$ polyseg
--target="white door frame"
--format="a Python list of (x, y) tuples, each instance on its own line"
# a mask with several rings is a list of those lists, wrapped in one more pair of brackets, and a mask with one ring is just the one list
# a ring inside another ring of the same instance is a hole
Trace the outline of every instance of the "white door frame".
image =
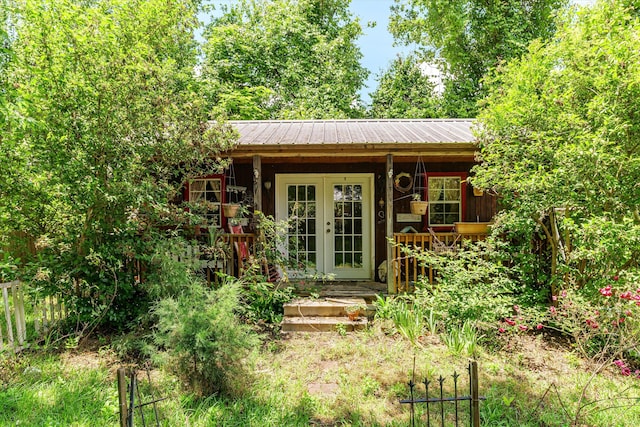
[[(339, 280), (373, 280), (374, 275), (375, 257), (374, 189), (374, 173), (328, 174), (275, 174), (275, 216), (278, 221), (286, 220), (288, 215), (287, 198), (287, 186), (292, 184), (299, 185), (316, 185), (316, 212), (315, 231), (317, 256), (316, 261), (317, 271), (306, 272), (306, 276), (318, 275)], [(352, 269), (335, 267), (334, 262), (335, 223), (334, 218), (333, 185), (342, 184), (362, 184), (362, 190), (362, 268)], [(291, 274), (301, 274), (298, 270)]]

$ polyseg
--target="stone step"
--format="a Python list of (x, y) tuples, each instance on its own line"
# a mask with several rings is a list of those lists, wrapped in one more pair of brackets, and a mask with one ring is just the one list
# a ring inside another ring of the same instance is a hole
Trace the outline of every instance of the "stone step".
[(364, 329), (367, 325), (368, 321), (366, 317), (361, 317), (351, 321), (348, 317), (335, 316), (337, 317), (285, 317), (282, 322), (282, 332), (333, 332), (337, 331), (342, 327), (338, 325), (343, 325), (345, 331), (348, 332)]
[[(288, 303), (284, 304), (284, 313), (285, 317), (339, 317), (347, 316), (347, 307), (359, 305), (364, 308), (367, 307), (364, 298), (324, 298), (320, 299), (300, 299), (294, 300)], [(364, 315), (366, 310), (359, 314)]]

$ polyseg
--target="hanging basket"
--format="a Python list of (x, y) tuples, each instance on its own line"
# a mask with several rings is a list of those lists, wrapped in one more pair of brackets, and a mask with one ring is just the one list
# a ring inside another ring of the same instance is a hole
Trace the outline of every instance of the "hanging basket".
[(234, 218), (238, 213), (240, 206), (239, 204), (223, 204), (223, 208), (224, 216), (227, 218)]
[(428, 203), (427, 201), (411, 201), (410, 204), (410, 210), (412, 214), (417, 215), (425, 215), (427, 211)]

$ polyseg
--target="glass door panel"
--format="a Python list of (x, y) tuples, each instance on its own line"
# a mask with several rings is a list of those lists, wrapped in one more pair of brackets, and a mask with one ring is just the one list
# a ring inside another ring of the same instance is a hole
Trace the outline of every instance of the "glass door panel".
[(338, 269), (343, 268), (362, 268), (362, 242), (363, 238), (362, 231), (362, 185), (344, 184), (334, 184), (333, 189), (333, 202), (334, 240), (335, 244), (334, 251), (334, 268)]
[(289, 184), (287, 187), (287, 216), (289, 220), (288, 241), (288, 248), (289, 260), (298, 270), (317, 269), (317, 248), (316, 223), (317, 219), (316, 214), (316, 184)]

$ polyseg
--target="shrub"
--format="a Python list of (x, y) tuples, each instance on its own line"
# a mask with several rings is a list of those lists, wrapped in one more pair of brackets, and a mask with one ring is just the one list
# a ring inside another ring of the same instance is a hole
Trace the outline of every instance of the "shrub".
[(436, 317), (450, 324), (463, 325), (465, 321), (484, 322), (492, 322), (506, 316), (514, 304), (520, 304), (524, 301), (535, 301), (536, 297), (529, 292), (514, 279), (511, 269), (504, 263), (504, 253), (499, 242), (492, 240), (485, 242), (478, 242), (464, 246), (464, 250), (449, 254), (436, 254), (426, 251), (417, 251), (406, 248), (406, 252), (416, 257), (420, 264), (433, 267), (437, 272), (433, 285), (428, 282), (428, 278), (424, 277), (418, 282), (414, 302), (418, 306), (434, 308)]
[(196, 282), (179, 297), (168, 297), (161, 300), (155, 307), (155, 313), (158, 319), (155, 341), (166, 349), (170, 357), (170, 370), (177, 374), (196, 396), (205, 396), (216, 394), (232, 395), (241, 394), (244, 380), (248, 377), (247, 357), (260, 343), (259, 337), (250, 326), (242, 322), (238, 315), (241, 310), (240, 299), (241, 291), (240, 284), (236, 281), (227, 281), (219, 289), (211, 290)]

